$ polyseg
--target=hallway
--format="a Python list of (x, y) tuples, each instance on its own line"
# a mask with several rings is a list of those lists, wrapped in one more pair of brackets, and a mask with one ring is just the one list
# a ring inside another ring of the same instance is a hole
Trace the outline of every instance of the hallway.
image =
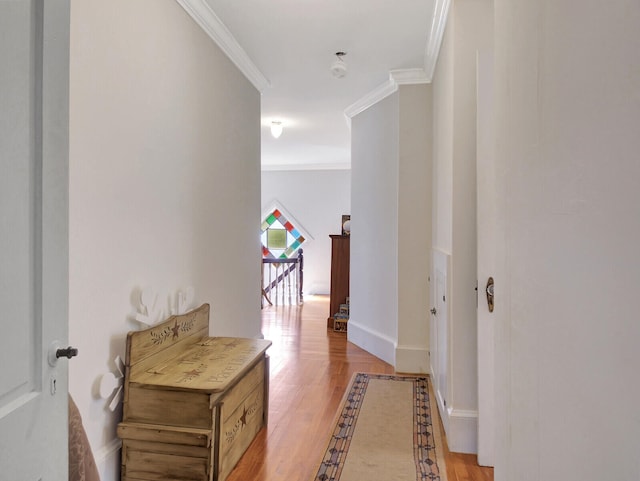
[[(262, 333), (274, 343), (268, 352), (270, 359), (270, 400), (268, 429), (262, 430), (229, 477), (227, 481), (306, 481), (312, 478), (328, 441), (334, 417), (348, 383), (355, 372), (394, 373), (394, 368), (345, 340), (347, 335), (326, 330), (326, 320), (329, 310), (329, 302), (327, 296), (307, 296), (303, 306), (267, 306), (262, 312)], [(476, 456), (449, 453), (445, 447), (448, 481), (493, 481), (493, 470), (476, 466)]]

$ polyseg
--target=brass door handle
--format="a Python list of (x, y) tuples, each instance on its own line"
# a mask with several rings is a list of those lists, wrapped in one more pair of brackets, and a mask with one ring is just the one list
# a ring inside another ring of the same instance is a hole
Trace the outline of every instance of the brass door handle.
[(493, 312), (494, 308), (494, 281), (493, 277), (489, 277), (486, 287), (486, 294), (489, 312)]

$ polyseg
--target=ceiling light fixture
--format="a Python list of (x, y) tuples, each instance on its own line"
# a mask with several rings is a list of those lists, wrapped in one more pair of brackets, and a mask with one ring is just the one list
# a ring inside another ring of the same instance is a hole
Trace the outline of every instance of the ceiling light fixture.
[(336, 78), (342, 78), (346, 76), (347, 72), (347, 65), (343, 58), (346, 54), (346, 52), (340, 51), (335, 53), (337, 58), (333, 63), (330, 68), (332, 75)]
[(282, 122), (278, 121), (272, 121), (271, 124), (271, 133), (273, 137), (277, 139), (281, 136), (283, 129)]

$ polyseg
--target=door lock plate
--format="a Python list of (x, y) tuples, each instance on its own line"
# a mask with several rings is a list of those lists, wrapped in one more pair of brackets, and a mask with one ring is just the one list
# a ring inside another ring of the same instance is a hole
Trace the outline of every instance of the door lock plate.
[(489, 277), (486, 287), (486, 294), (489, 312), (493, 312), (494, 308), (494, 281), (493, 277)]

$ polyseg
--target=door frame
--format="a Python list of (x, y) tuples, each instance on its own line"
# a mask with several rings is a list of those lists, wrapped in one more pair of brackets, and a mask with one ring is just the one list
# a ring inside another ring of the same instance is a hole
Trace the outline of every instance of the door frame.
[[(495, 155), (494, 84), (494, 57), (492, 51), (478, 51), (476, 59), (476, 159), (477, 197), (476, 201), (477, 217), (477, 330), (478, 382), (478, 463), (483, 466), (495, 466), (496, 421), (495, 356), (496, 329), (504, 315), (504, 309), (498, 308), (504, 304), (497, 302), (504, 293), (503, 287), (505, 281), (504, 262), (500, 260), (504, 254), (504, 218), (498, 215), (497, 181), (495, 163)], [(486, 290), (489, 277), (494, 279), (494, 299), (493, 312), (489, 311)]]

